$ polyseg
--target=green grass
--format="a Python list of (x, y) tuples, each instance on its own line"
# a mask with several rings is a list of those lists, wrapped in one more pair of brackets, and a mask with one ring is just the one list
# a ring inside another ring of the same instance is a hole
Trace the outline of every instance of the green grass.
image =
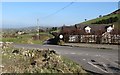
[(104, 19), (107, 19), (111, 17), (118, 17), (119, 19), (118, 14), (113, 14), (115, 15), (103, 16), (103, 17), (90, 20), (86, 21), (87, 22), (82, 22), (82, 24), (90, 24)]
[(36, 40), (32, 39), (32, 37), (33, 35), (26, 34), (22, 35), (17, 35), (17, 38), (15, 38), (9, 37), (0, 39), (0, 41), (7, 42), (21, 43), (26, 44), (43, 44), (44, 41), (54, 36), (50, 35), (52, 34), (46, 33), (40, 33), (40, 40)]
[(52, 32), (59, 32), (61, 30), (57, 29), (59, 30), (51, 31)]
[[(108, 19), (112, 17), (118, 17), (119, 20), (116, 22), (110, 24), (114, 24), (115, 26), (115, 28), (120, 28), (120, 24), (119, 26), (120, 22), (120, 15), (116, 14), (111, 14), (113, 15), (106, 16), (100, 17), (102, 18), (97, 18), (90, 20), (89, 20), (85, 22), (80, 23), (83, 24), (91, 24), (97, 22), (98, 22), (104, 19), (104, 20)], [(98, 24), (93, 24), (96, 25), (100, 25)]]

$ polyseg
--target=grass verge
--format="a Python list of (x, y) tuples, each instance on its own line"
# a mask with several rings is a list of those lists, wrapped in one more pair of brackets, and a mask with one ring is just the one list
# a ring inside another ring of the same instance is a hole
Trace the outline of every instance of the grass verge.
[(88, 75), (88, 73), (84, 70), (83, 69), (83, 68), (74, 62), (59, 55), (53, 50), (49, 50), (48, 48), (48, 50), (32, 49), (17, 48), (11, 47), (6, 47), (8, 48), (4, 48), (1, 50), (2, 54), (2, 65), (3, 67), (0, 67), (1, 68), (2, 68), (2, 72), (5, 73), (72, 73), (84, 75)]

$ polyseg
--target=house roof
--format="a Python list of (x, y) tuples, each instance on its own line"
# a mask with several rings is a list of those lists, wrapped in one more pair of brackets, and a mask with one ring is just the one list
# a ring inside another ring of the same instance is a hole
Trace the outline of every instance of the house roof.
[(78, 26), (82, 29), (84, 29), (84, 27), (88, 26), (92, 28), (93, 30), (93, 28), (98, 29), (103, 29), (108, 27), (112, 24), (98, 24), (100, 25), (96, 24), (78, 24)]
[(61, 33), (68, 34), (80, 34), (81, 32), (79, 27), (75, 26), (63, 26), (61, 29)]
[(102, 33), (104, 33), (109, 26), (111, 26), (111, 24), (98, 24), (100, 25), (96, 24), (79, 24), (77, 25), (81, 28), (80, 29), (84, 30), (84, 27), (89, 26), (91, 29), (91, 34), (97, 34), (101, 32)]
[(109, 33), (114, 34), (120, 35), (120, 29), (113, 29), (112, 32)]
[[(85, 34), (84, 30), (85, 28), (85, 27), (89, 26), (91, 29), (91, 34), (96, 34), (100, 33), (101, 34), (107, 31), (105, 30), (110, 26), (112, 25), (110, 24), (98, 24), (100, 25), (96, 24), (77, 24), (74, 26), (63, 26), (62, 29), (64, 31), (72, 33), (72, 31), (75, 31), (76, 29), (79, 30), (80, 32), (80, 34)], [(77, 27), (78, 28), (76, 28), (76, 27)]]

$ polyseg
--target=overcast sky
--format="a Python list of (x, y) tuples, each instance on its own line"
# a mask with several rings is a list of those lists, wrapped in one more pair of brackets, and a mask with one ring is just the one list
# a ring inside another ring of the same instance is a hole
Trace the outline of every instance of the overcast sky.
[[(22, 27), (37, 26), (37, 19), (39, 19), (39, 25), (42, 26), (62, 26), (63, 24), (67, 25), (71, 25), (82, 22), (86, 19), (88, 20), (91, 19), (98, 17), (100, 15), (105, 15), (110, 13), (118, 9), (118, 3), (116, 2), (73, 2), (75, 3), (67, 2), (3, 2), (2, 5), (2, 24), (3, 28), (15, 28)], [(1, 15), (1, 11), (0, 13)]]

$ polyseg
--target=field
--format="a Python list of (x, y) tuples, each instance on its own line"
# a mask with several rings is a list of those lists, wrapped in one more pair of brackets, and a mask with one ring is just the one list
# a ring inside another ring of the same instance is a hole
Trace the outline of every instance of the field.
[[(3, 37), (0, 41), (3, 41), (4, 42), (22, 43), (22, 44), (43, 44), (45, 40), (47, 40), (53, 37), (51, 34), (43, 32), (40, 33), (40, 36), (39, 39), (37, 39), (37, 36), (35, 36), (35, 34), (23, 34), (23, 35), (19, 35), (18, 34), (11, 37), (8, 37), (11, 36), (10, 34), (3, 34), (3, 36), (6, 35), (7, 37)], [(35, 37), (35, 38), (34, 38)]]

